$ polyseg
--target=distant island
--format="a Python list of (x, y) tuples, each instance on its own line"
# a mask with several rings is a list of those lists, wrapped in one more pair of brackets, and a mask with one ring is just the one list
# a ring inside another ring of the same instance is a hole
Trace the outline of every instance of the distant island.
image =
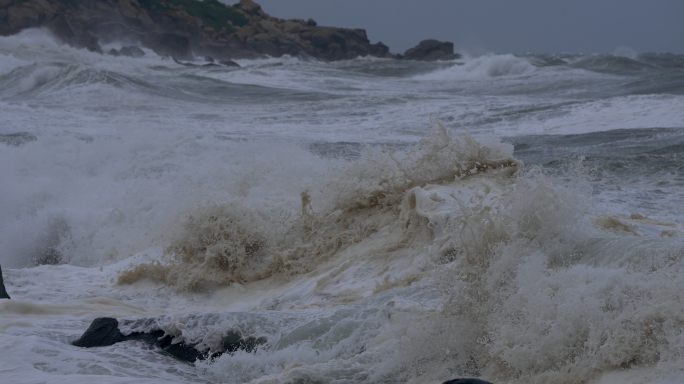
[[(366, 56), (384, 58), (431, 61), (457, 59), (461, 56), (454, 53), (453, 43), (426, 39), (402, 55), (390, 53), (390, 48), (381, 42), (371, 44), (364, 29), (352, 29), (318, 26), (314, 20), (293, 19), (289, 20), (269, 16), (253, 0), (243, 0), (231, 6), (213, 0), (0, 0), (0, 35), (9, 36), (30, 28), (43, 27), (48, 29), (65, 44), (104, 54), (136, 56), (143, 54), (138, 45), (154, 50), (158, 54), (180, 60), (192, 60), (196, 57), (210, 57), (218, 60), (251, 59), (288, 55), (296, 57), (308, 57), (324, 61), (346, 60)], [(103, 51), (102, 45), (117, 41), (126, 45), (120, 50)]]

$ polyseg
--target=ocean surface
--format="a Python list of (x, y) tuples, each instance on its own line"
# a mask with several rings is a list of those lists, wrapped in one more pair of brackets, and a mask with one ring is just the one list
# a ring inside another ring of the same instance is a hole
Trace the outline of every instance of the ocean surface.
[[(567, 54), (493, 54), (437, 64), (364, 58), (330, 64), (286, 58), (239, 62), (242, 68), (182, 66), (146, 50), (143, 58), (112, 57), (60, 45), (42, 30), (30, 30), (0, 40), (0, 261), (11, 300), (0, 301), (0, 383), (436, 383), (459, 377), (479, 377), (497, 383), (684, 383), (684, 55), (617, 50), (613, 55)], [(215, 352), (229, 333), (266, 340), (254, 352), (238, 351), (189, 365), (137, 340), (89, 350), (71, 346), (96, 317), (117, 317), (123, 333), (162, 330), (179, 341)]]

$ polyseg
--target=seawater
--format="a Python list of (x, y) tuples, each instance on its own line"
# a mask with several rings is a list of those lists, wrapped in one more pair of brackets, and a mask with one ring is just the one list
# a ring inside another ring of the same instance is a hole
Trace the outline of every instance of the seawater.
[[(0, 258), (11, 301), (0, 302), (0, 376), (3, 382), (204, 383), (436, 383), (456, 377), (481, 377), (496, 383), (671, 383), (684, 381), (683, 231), (684, 219), (684, 56), (671, 54), (613, 54), (485, 55), (452, 62), (430, 63), (369, 59), (324, 63), (286, 58), (239, 62), (242, 68), (181, 66), (147, 51), (143, 58), (111, 57), (59, 45), (43, 30), (30, 30), (0, 40)], [(241, 351), (186, 365), (137, 341), (89, 350), (71, 346), (95, 317), (117, 317), (123, 333), (160, 330), (205, 350), (216, 350), (229, 331), (268, 340), (254, 352)]]

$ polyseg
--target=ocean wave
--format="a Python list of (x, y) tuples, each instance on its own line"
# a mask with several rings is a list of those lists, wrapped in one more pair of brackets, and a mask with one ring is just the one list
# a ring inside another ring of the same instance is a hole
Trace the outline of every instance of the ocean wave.
[(637, 129), (645, 127), (680, 128), (684, 117), (684, 113), (680, 107), (684, 97), (679, 95), (661, 94), (643, 95), (625, 96), (567, 104), (552, 110), (541, 110), (535, 113), (521, 114), (517, 118), (513, 111), (508, 113), (513, 116), (503, 119), (497, 119), (492, 126), (497, 134), (504, 135), (509, 134), (580, 134), (592, 132), (600, 132), (618, 129)]
[[(458, 375), (481, 375), (484, 369), (493, 381), (562, 383), (594, 379), (619, 367), (648, 367), (656, 364), (668, 373), (681, 364), (681, 325), (684, 321), (684, 310), (673, 304), (684, 291), (678, 289), (684, 246), (679, 225), (650, 219), (637, 214), (625, 218), (596, 214), (592, 205), (591, 189), (578, 162), (562, 178), (552, 177), (536, 167), (524, 172), (506, 145), (474, 140), (466, 133), (451, 138), (442, 126), (407, 153), (372, 151), (335, 172), (336, 183), (322, 187), (317, 194), (301, 193), (298, 210), (287, 216), (259, 218), (260, 210), (233, 205), (206, 208), (190, 218), (166, 252), (166, 262), (134, 265), (120, 273), (120, 285), (146, 278), (181, 289), (212, 290), (221, 285), (236, 284), (248, 293), (252, 285), (281, 292), (261, 302), (258, 309), (279, 311), (279, 317), (297, 309), (298, 316), (322, 316), (325, 312), (314, 308), (358, 302), (369, 306), (365, 314), (372, 321), (361, 320), (348, 305), (338, 328), (322, 319), (281, 324), (278, 315), (257, 323), (283, 332), (250, 331), (253, 322), (237, 321), (234, 314), (221, 326), (208, 314), (191, 321), (177, 316), (148, 319), (146, 329), (161, 327), (180, 340), (190, 340), (209, 348), (222, 338), (213, 333), (230, 328), (270, 340), (255, 354), (238, 352), (199, 365), (209, 374), (231, 383), (254, 379), (266, 383), (281, 383), (315, 376), (322, 380), (404, 381)], [(431, 290), (441, 293), (441, 305), (408, 290)], [(322, 206), (313, 202), (328, 197), (328, 203)], [(187, 326), (207, 320), (210, 326)], [(392, 301), (398, 296), (414, 305)]]
[(0, 54), (0, 76), (3, 76), (8, 73), (17, 68), (24, 66), (30, 65), (31, 62), (15, 58), (12, 54), (8, 55)]
[[(491, 138), (474, 138), (466, 131), (450, 132), (441, 124), (412, 148), (366, 147), (355, 160), (323, 159), (303, 149), (278, 143), (221, 143), (177, 140), (178, 149), (190, 153), (188, 169), (142, 152), (132, 169), (115, 163), (107, 176), (91, 180), (104, 188), (87, 202), (77, 195), (78, 205), (92, 212), (51, 222), (69, 233), (61, 235), (72, 262), (105, 266), (105, 271), (89, 268), (70, 275), (94, 292), (111, 291), (121, 296), (136, 295), (149, 302), (163, 296), (162, 309), (169, 300), (186, 303), (173, 311), (185, 311), (202, 296), (208, 301), (199, 314), (160, 314), (119, 320), (124, 332), (162, 330), (179, 342), (188, 342), (203, 350), (219, 350), (228, 333), (264, 340), (254, 352), (236, 351), (196, 364), (208, 377), (225, 382), (285, 383), (314, 377), (319, 381), (405, 382), (444, 379), (457, 375), (482, 376), (496, 382), (566, 383), (596, 380), (617, 369), (658, 369), (659, 375), (675, 375), (681, 365), (683, 309), (678, 305), (684, 256), (681, 225), (647, 218), (637, 213), (624, 218), (602, 212), (593, 202), (592, 190), (581, 159), (569, 164), (559, 176), (533, 166), (524, 171), (521, 162), (512, 157), (512, 146)], [(106, 247), (125, 243), (139, 247), (164, 245), (164, 252), (149, 252), (149, 256), (106, 255)], [(231, 299), (254, 311), (222, 313)], [(39, 147), (43, 137), (12, 150)], [(98, 153), (108, 146), (95, 141), (88, 144)], [(118, 284), (111, 286), (98, 281), (118, 277)], [(225, 156), (209, 168), (206, 158)], [(125, 190), (103, 193), (123, 182)], [(106, 204), (117, 211), (94, 210)], [(64, 266), (50, 270), (55, 273), (74, 267)], [(134, 182), (137, 193), (125, 193)], [(92, 283), (81, 281), (88, 272)], [(76, 184), (71, 193), (84, 189)]]
[(629, 75), (647, 72), (657, 69), (656, 67), (646, 62), (639, 61), (637, 56), (633, 57), (606, 55), (588, 55), (572, 61), (568, 64), (570, 67), (587, 70), (592, 72), (607, 73), (619, 75)]
[(225, 206), (209, 207), (202, 212), (194, 213), (186, 219), (185, 232), (175, 236), (176, 240), (167, 248), (168, 262), (139, 265), (122, 273), (118, 282), (129, 284), (146, 277), (187, 290), (214, 284), (246, 283), (266, 278), (274, 274), (292, 276), (309, 272), (341, 251), (377, 232), (391, 217), (403, 211), (402, 204), (415, 205), (415, 196), (405, 196), (410, 189), (432, 183), (450, 182), (484, 170), (501, 168), (501, 174), (514, 174), (523, 165), (512, 158), (512, 149), (509, 145), (492, 143), (485, 147), (465, 133), (453, 140), (441, 124), (436, 132), (405, 153), (379, 149), (367, 148), (360, 159), (343, 166), (332, 179), (321, 180), (321, 190), (330, 206), (321, 211), (312, 207), (312, 197), (307, 189), (301, 192), (301, 211), (263, 212), (246, 210), (237, 203)]
[(483, 80), (501, 77), (511, 77), (525, 75), (533, 73), (538, 69), (532, 63), (524, 58), (519, 57), (509, 54), (503, 55), (487, 55), (471, 59), (467, 59), (463, 65), (456, 65), (450, 68), (436, 71), (428, 74), (415, 76), (414, 78), (420, 80)]
[[(31, 101), (54, 102), (56, 98), (61, 102), (65, 101), (58, 96), (67, 93), (72, 96), (69, 100), (74, 101), (80, 99), (76, 95), (80, 93), (82, 98), (87, 98), (94, 92), (105, 92), (109, 89), (120, 89), (126, 87), (134, 86), (136, 83), (117, 73), (113, 73), (83, 64), (43, 63), (37, 63), (16, 68), (0, 78), (0, 85), (2, 89), (0, 96), (3, 100), (15, 102), (22, 101)], [(147, 90), (137, 87), (141, 93)]]

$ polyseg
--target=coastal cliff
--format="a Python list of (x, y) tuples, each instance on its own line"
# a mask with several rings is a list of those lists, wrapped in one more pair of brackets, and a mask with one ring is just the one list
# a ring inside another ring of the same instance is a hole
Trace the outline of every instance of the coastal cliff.
[[(114, 41), (151, 48), (160, 55), (183, 59), (191, 59), (197, 56), (209, 56), (219, 59), (230, 59), (290, 56), (309, 57), (326, 61), (342, 60), (365, 56), (401, 59), (402, 55), (391, 55), (389, 47), (380, 42), (371, 44), (364, 29), (352, 29), (318, 26), (315, 21), (298, 19), (288, 20), (272, 17), (264, 12), (260, 5), (251, 0), (243, 0), (232, 6), (214, 0), (0, 0), (0, 35), (13, 35), (27, 28), (46, 27), (65, 43), (80, 48), (103, 53), (101, 45)], [(424, 56), (416, 56), (415, 47), (410, 59), (445, 60), (457, 58), (450, 43), (431, 44)]]

